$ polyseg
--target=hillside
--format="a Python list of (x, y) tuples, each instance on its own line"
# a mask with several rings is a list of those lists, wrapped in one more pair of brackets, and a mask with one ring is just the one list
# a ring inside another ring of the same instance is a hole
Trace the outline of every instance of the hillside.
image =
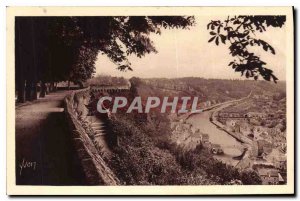
[[(160, 94), (159, 91), (161, 92), (163, 96), (171, 95), (186, 96), (197, 96), (203, 101), (207, 101), (207, 100), (219, 102), (223, 102), (228, 100), (240, 98), (247, 96), (251, 91), (255, 94), (268, 93), (285, 93), (285, 88), (286, 86), (284, 81), (279, 82), (276, 84), (272, 82), (263, 81), (237, 80), (208, 79), (192, 77), (187, 77), (183, 78), (175, 78), (169, 79), (161, 78), (141, 79), (141, 83), (139, 87), (141, 94), (156, 94)], [(158, 91), (155, 89), (161, 89)]]

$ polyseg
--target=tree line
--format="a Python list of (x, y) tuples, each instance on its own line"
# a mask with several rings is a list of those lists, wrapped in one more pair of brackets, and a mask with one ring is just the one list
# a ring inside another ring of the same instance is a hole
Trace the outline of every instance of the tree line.
[(71, 81), (82, 86), (83, 82), (92, 77), (95, 72), (95, 62), (99, 53), (105, 54), (116, 64), (118, 69), (122, 71), (132, 70), (131, 64), (127, 58), (129, 55), (134, 54), (140, 57), (151, 52), (157, 52), (152, 41), (149, 37), (150, 33), (161, 34), (161, 29), (174, 28), (179, 28), (186, 29), (195, 23), (194, 17), (188, 16), (137, 16), (105, 17), (15, 17), (15, 77), (18, 102), (22, 102), (38, 99), (38, 89), (40, 92), (40, 97), (44, 97), (50, 91), (54, 90), (57, 82), (64, 81)]

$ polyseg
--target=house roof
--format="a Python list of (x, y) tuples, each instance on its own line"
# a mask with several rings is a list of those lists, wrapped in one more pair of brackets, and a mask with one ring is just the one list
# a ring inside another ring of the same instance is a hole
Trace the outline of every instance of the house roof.
[(280, 173), (278, 173), (279, 181), (284, 182), (284, 180)]
[(265, 176), (274, 177), (278, 177), (278, 170), (274, 169), (269, 169), (261, 168), (263, 169), (258, 169), (258, 172), (260, 176)]
[(203, 132), (202, 137), (209, 137), (209, 135), (205, 133), (204, 134)]

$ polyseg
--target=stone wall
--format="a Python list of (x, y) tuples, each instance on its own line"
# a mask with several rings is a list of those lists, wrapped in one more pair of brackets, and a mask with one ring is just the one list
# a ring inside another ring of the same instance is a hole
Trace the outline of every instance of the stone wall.
[(83, 110), (83, 105), (88, 98), (89, 94), (89, 88), (85, 89), (79, 90), (73, 92), (65, 98), (64, 103), (65, 113), (69, 126), (71, 133), (73, 143), (78, 157), (83, 170), (85, 174), (86, 182), (89, 185), (118, 185), (121, 183), (112, 171), (107, 165), (101, 156), (94, 143), (93, 142), (92, 137), (87, 131), (86, 127), (82, 125), (82, 121), (80, 118), (82, 113), (86, 111)]

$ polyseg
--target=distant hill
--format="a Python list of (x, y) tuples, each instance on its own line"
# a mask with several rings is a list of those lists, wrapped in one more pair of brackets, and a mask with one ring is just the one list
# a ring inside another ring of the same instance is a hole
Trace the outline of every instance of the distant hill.
[(286, 87), (286, 83), (283, 81), (281, 81), (276, 84), (272, 82), (265, 81), (243, 80), (232, 80), (212, 79), (208, 79), (192, 77), (186, 77), (182, 78), (171, 78), (173, 79), (160, 78), (140, 79), (139, 85), (138, 87), (140, 95), (145, 95), (149, 96), (154, 94), (164, 96), (197, 96), (203, 101), (210, 100), (210, 101), (214, 100), (217, 102), (221, 102), (233, 99), (241, 98), (246, 96), (252, 91), (253, 94), (263, 94), (270, 95), (278, 93), (285, 94)]

